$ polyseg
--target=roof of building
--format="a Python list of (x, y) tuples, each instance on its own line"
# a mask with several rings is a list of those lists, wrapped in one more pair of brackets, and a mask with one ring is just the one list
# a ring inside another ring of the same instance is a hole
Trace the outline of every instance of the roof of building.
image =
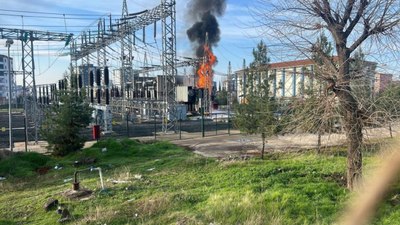
[(382, 76), (393, 77), (393, 74), (389, 73), (385, 73), (377, 72), (376, 75), (378, 76)]
[[(283, 62), (269, 63), (268, 65), (268, 69), (273, 69), (284, 68), (295, 67), (313, 65), (314, 63), (314, 61), (310, 59), (303, 59), (301, 60), (287, 61)], [(243, 72), (243, 68), (242, 70), (238, 70), (239, 73)], [(265, 66), (264, 64), (263, 67)]]
[[(271, 63), (268, 64), (268, 69), (278, 69), (283, 68), (300, 67), (313, 65), (316, 63), (311, 59), (300, 59), (302, 60), (297, 60), (281, 62)], [(369, 64), (377, 64), (376, 62), (364, 61), (365, 62)], [(243, 69), (236, 71), (238, 73), (243, 73)], [(335, 61), (337, 60), (337, 56), (333, 56), (333, 60)], [(267, 65), (262, 65), (262, 67), (265, 67)], [(350, 60), (352, 60), (351, 58)]]
[(292, 67), (305, 66), (314, 64), (314, 61), (310, 59), (305, 59), (301, 60), (289, 61), (284, 62), (270, 63), (269, 66), (270, 69), (285, 68)]

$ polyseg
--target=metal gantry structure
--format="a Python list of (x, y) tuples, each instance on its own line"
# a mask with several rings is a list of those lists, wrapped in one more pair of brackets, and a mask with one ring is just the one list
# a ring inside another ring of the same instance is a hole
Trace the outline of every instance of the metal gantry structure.
[(133, 40), (135, 31), (130, 31), (128, 23), (129, 19), (133, 19), (134, 16), (130, 17), (127, 5), (126, 0), (124, 0), (123, 3), (122, 13), (121, 24), (118, 24), (118, 28), (123, 32), (120, 42), (121, 46), (121, 66), (120, 75), (121, 91), (123, 100), (120, 111), (121, 115), (125, 108), (126, 112), (131, 111), (127, 104), (129, 87), (128, 86), (134, 82), (133, 77), (132, 60), (133, 62)]
[(161, 7), (166, 10), (162, 10), (162, 41), (163, 39), (162, 48), (162, 63), (165, 81), (164, 82), (164, 102), (163, 131), (166, 132), (175, 129), (178, 115), (176, 105), (176, 89), (175, 91), (177, 69), (175, 65), (176, 63), (176, 21), (175, 0), (162, 0)]
[[(41, 116), (41, 111), (37, 103), (37, 92), (35, 78), (34, 43), (36, 41), (65, 41), (67, 46), (73, 35), (73, 34), (51, 32), (32, 30), (20, 29), (0, 28), (0, 39), (10, 39), (20, 41), (22, 46), (22, 63), (23, 85), (24, 112), (25, 132), (25, 150), (27, 150), (27, 144), (29, 140), (34, 140), (36, 144), (38, 140), (38, 134)], [(28, 129), (31, 125), (35, 129)]]
[(176, 13), (175, 8), (176, 4), (175, 0), (161, 0), (161, 4), (152, 9), (130, 14), (129, 15), (126, 0), (123, 3), (121, 18), (113, 22), (110, 15), (109, 25), (106, 25), (105, 19), (99, 20), (97, 34), (92, 35), (89, 31), (81, 34), (81, 40), (75, 39), (71, 47), (71, 63), (72, 71), (77, 71), (78, 60), (82, 60), (81, 65), (90, 65), (90, 54), (97, 53), (97, 65), (103, 72), (107, 62), (106, 48), (115, 43), (120, 43), (121, 47), (121, 90), (122, 98), (113, 100), (112, 110), (122, 114), (126, 110), (130, 110), (131, 105), (138, 105), (140, 103), (128, 98), (127, 94), (128, 85), (135, 83), (132, 66), (133, 56), (133, 47), (135, 44), (135, 32), (139, 31), (152, 24), (156, 27), (156, 22), (161, 21), (162, 25), (162, 68), (164, 81), (162, 102), (154, 101), (150, 102), (151, 108), (157, 108), (157, 111), (162, 112), (163, 124), (163, 132), (174, 130), (177, 118), (176, 115), (176, 101), (175, 82), (177, 73), (176, 66)]

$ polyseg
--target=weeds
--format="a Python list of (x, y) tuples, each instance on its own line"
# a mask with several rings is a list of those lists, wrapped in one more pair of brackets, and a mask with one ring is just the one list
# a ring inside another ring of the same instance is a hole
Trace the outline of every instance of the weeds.
[[(234, 224), (332, 224), (340, 214), (350, 194), (344, 187), (345, 158), (334, 149), (318, 155), (312, 152), (266, 155), (267, 160), (254, 159), (224, 162), (202, 157), (166, 142), (141, 143), (134, 140), (115, 140), (109, 139), (95, 144), (92, 148), (82, 150), (62, 158), (55, 158), (33, 154), (14, 156), (0, 161), (0, 173), (6, 174), (7, 180), (0, 182), (0, 224), (54, 224), (58, 217), (56, 213), (43, 211), (43, 204), (50, 197), (58, 199), (69, 208), (74, 217), (70, 224)], [(107, 195), (101, 194), (98, 175), (89, 171), (81, 173), (82, 186), (94, 190), (94, 196), (87, 201), (71, 201), (63, 198), (60, 193), (72, 187), (70, 179), (76, 169), (84, 169), (91, 166), (100, 166), (103, 170), (103, 174), (107, 189)], [(400, 216), (394, 193), (378, 212), (382, 216), (376, 220), (376, 224), (392, 224)], [(75, 168), (73, 162), (83, 157), (93, 157), (97, 159), (93, 165), (81, 165)], [(374, 165), (375, 156), (371, 152), (365, 159), (366, 165)], [(51, 168), (46, 174), (40, 175), (36, 172), (37, 168), (47, 166)], [(56, 164), (64, 166), (59, 170), (53, 169)], [(13, 164), (21, 167), (17, 170), (11, 170)]]

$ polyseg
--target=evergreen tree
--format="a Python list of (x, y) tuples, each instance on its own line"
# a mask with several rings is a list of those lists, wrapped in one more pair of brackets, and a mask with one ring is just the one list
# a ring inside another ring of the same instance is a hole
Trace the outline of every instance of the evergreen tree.
[[(267, 75), (269, 59), (267, 55), (267, 47), (263, 41), (261, 39), (260, 43), (257, 44), (257, 48), (253, 49), (253, 52), (252, 52), (254, 60), (250, 63), (250, 67), (248, 70), (248, 77), (247, 88), (249, 93), (252, 94), (252, 92), (259, 92), (262, 90), (254, 90), (261, 87), (263, 81), (268, 79)], [(267, 90), (264, 90), (269, 92), (269, 86), (266, 86)]]
[[(248, 84), (247, 83), (249, 91), (246, 97), (244, 104), (240, 104), (235, 107), (236, 115), (234, 119), (234, 124), (242, 131), (248, 134), (257, 134), (261, 135), (262, 145), (261, 157), (263, 160), (264, 157), (266, 138), (275, 135), (278, 131), (278, 119), (273, 115), (276, 110), (276, 105), (274, 99), (269, 96), (269, 81), (266, 75), (268, 71), (267, 68), (268, 59), (267, 54), (267, 46), (261, 41), (253, 51), (254, 60), (250, 65)], [(261, 72), (265, 72), (265, 77), (261, 76)]]
[(41, 135), (49, 144), (48, 148), (51, 150), (53, 155), (62, 156), (66, 155), (71, 152), (79, 150), (84, 146), (85, 139), (81, 134), (82, 129), (89, 125), (91, 118), (92, 109), (90, 108), (88, 103), (84, 102), (84, 98), (75, 91), (60, 91), (58, 94), (60, 100), (58, 104), (51, 105), (51, 106), (45, 113), (45, 119), (41, 131)]
[(223, 89), (217, 93), (216, 96), (216, 101), (218, 104), (219, 105), (225, 105), (229, 104), (226, 102), (228, 102), (227, 95), (228, 95), (226, 90), (224, 89)]
[[(373, 84), (370, 82), (374, 80), (374, 74), (366, 74), (369, 66), (376, 66), (370, 63), (365, 60), (365, 55), (360, 47), (353, 55), (350, 66), (350, 72), (351, 78), (350, 85), (353, 92), (352, 94), (357, 101), (362, 110), (368, 109), (371, 105), (372, 92)], [(373, 72), (375, 69), (373, 67)]]

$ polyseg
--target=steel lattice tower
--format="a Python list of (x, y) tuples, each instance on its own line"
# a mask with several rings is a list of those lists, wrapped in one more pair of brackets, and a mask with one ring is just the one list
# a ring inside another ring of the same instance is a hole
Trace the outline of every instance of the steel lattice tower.
[(162, 12), (169, 14), (162, 16), (162, 63), (164, 75), (164, 90), (163, 131), (166, 132), (171, 130), (175, 131), (175, 127), (177, 119), (176, 98), (176, 93), (175, 89), (176, 85), (176, 76), (177, 72), (176, 67), (176, 21), (175, 0), (162, 0), (161, 5), (166, 9)]
[(128, 23), (129, 15), (126, 0), (124, 0), (123, 3), (121, 22), (119, 23), (119, 27), (121, 38), (120, 42), (121, 44), (121, 89), (122, 96), (124, 101), (122, 102), (124, 103), (122, 111), (124, 110), (124, 107), (127, 107), (126, 101), (130, 101), (127, 99), (129, 90), (128, 85), (133, 84), (134, 80), (133, 79), (132, 63), (133, 57), (133, 45), (132, 41), (133, 37), (133, 32), (130, 27)]
[[(38, 119), (39, 115), (38, 114), (36, 102), (37, 98), (35, 78), (35, 67), (34, 62), (32, 33), (28, 33), (28, 39), (21, 41), (22, 45), (22, 63), (23, 79), (23, 83), (24, 115), (24, 123), (26, 127), (25, 132), (25, 139), (29, 141), (33, 139), (36, 143), (38, 140)], [(34, 125), (34, 132), (29, 132), (28, 126)]]
[[(36, 144), (38, 140), (38, 134), (40, 123), (41, 112), (37, 102), (37, 95), (35, 79), (35, 69), (34, 54), (33, 41), (65, 41), (68, 46), (73, 34), (69, 34), (52, 32), (48, 32), (32, 30), (15, 29), (5, 28), (0, 28), (0, 39), (11, 39), (21, 41), (22, 49), (22, 62), (23, 84), (24, 111), (25, 133), (25, 150), (27, 150), (27, 144), (29, 140), (34, 140)], [(29, 129), (32, 125), (34, 129)]]

